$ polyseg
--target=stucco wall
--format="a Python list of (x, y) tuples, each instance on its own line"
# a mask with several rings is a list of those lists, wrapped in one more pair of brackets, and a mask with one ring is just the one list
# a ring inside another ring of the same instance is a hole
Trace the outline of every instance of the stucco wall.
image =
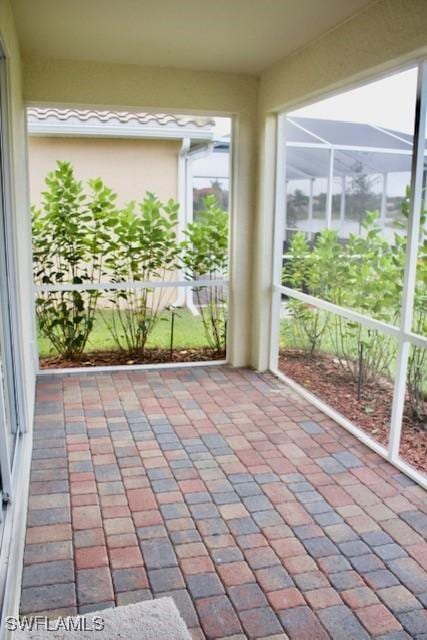
[(25, 115), (22, 92), (21, 62), (19, 48), (12, 16), (8, 0), (0, 0), (0, 37), (5, 55), (8, 86), (8, 111), (10, 128), (4, 123), (8, 140), (7, 149), (9, 155), (5, 160), (10, 170), (10, 193), (11, 215), (13, 222), (13, 239), (15, 251), (15, 264), (20, 266), (17, 270), (16, 287), (19, 309), (18, 317), (14, 319), (14, 326), (21, 348), (20, 358), (22, 363), (24, 400), (27, 411), (27, 427), (31, 427), (33, 411), (35, 378), (33, 356), (33, 327), (32, 286), (31, 281), (32, 265), (30, 221), (28, 212), (27, 165), (25, 127)]
[(256, 368), (263, 369), (268, 367), (270, 332), (270, 307), (273, 243), (274, 189), (275, 184), (274, 165), (276, 150), (276, 111), (301, 106), (353, 85), (392, 71), (410, 62), (427, 56), (427, 0), (378, 0), (348, 20), (298, 51), (278, 62), (261, 74), (259, 90), (258, 135), (259, 162), (257, 179), (258, 197), (254, 227), (253, 279), (254, 295), (254, 311), (252, 329), (252, 349), (251, 362)]
[(388, 70), (395, 64), (412, 59), (417, 55), (427, 54), (427, 2), (423, 0), (378, 0), (317, 40), (283, 59), (262, 73), (260, 85), (260, 113), (299, 104), (301, 100), (314, 99), (345, 84)]
[(152, 191), (163, 201), (178, 197), (178, 157), (181, 141), (107, 138), (62, 137), (48, 137), (30, 136), (29, 141), (29, 161), (30, 195), (32, 204), (39, 204), (41, 192), (45, 189), (45, 176), (56, 167), (56, 160), (66, 160), (71, 162), (75, 170), (76, 178), (85, 182), (90, 178), (101, 177), (118, 195), (117, 203), (121, 205), (132, 200), (142, 200), (146, 191)]

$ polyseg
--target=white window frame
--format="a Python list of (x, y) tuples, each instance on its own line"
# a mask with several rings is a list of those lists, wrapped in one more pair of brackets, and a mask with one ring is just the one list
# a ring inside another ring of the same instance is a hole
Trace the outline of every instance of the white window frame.
[[(427, 348), (427, 338), (413, 333), (412, 327), (420, 221), (422, 202), (422, 184), (425, 146), (427, 98), (427, 61), (418, 62), (416, 107), (411, 179), (410, 213), (408, 223), (408, 238), (400, 321), (399, 325), (394, 326), (282, 285), (281, 280), (284, 231), (286, 227), (286, 112), (277, 113), (276, 188), (274, 227), (274, 246), (270, 346), (269, 369), (302, 396), (354, 435), (361, 441), (422, 486), (427, 489), (427, 477), (404, 461), (399, 455), (407, 378), (408, 358), (411, 345)], [(283, 374), (278, 367), (281, 298), (282, 294), (353, 321), (396, 339), (398, 350), (388, 444), (387, 448), (380, 444), (345, 417), (302, 386)]]

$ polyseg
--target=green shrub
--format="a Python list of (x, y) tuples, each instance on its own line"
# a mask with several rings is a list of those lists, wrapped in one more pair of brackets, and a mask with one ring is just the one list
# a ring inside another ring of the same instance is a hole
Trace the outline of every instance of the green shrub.
[[(361, 227), (361, 235), (351, 235), (346, 244), (340, 242), (336, 230), (325, 229), (318, 235), (311, 249), (303, 234), (299, 233), (293, 237), (284, 270), (284, 281), (290, 285), (334, 304), (352, 309), (388, 322), (394, 319), (398, 311), (396, 304), (398, 285), (396, 281), (400, 276), (400, 272), (388, 243), (382, 238), (377, 212), (367, 212)], [(362, 387), (366, 384), (376, 381), (388, 372), (394, 356), (392, 340), (378, 332), (369, 330), (340, 316), (326, 313), (315, 307), (293, 300), (289, 305), (297, 333), (304, 334), (308, 342), (311, 355), (320, 349), (325, 341), (331, 345), (340, 365)]]
[[(427, 392), (427, 349), (420, 346), (412, 345), (409, 355), (407, 385), (408, 404), (413, 415), (427, 428), (426, 396)], [(418, 253), (414, 304), (413, 332), (427, 337), (427, 210), (422, 209), (420, 220), (420, 242)], [(407, 239), (406, 235), (395, 234), (397, 239), (396, 259), (401, 266), (402, 272), (407, 249)], [(405, 199), (402, 204), (402, 214), (407, 222), (409, 215), (410, 191), (408, 187)]]
[[(229, 221), (227, 212), (221, 209), (218, 205), (215, 197), (211, 195), (205, 198), (203, 202), (203, 208), (198, 214), (197, 221), (188, 225), (185, 235), (183, 262), (186, 274), (189, 279), (199, 278), (212, 281), (227, 277), (228, 267), (228, 229)], [(219, 353), (225, 351), (226, 345), (227, 323), (227, 302), (225, 298), (224, 285), (209, 287), (195, 286), (194, 290), (196, 295), (198, 307), (200, 311), (207, 341), (210, 347)]]
[[(311, 249), (302, 232), (293, 235), (283, 272), (284, 284), (314, 296), (391, 324), (397, 324), (400, 317), (407, 246), (406, 234), (396, 231), (393, 244), (389, 244), (382, 236), (378, 212), (367, 211), (359, 235), (352, 234), (346, 243), (340, 243), (337, 232), (325, 229), (318, 235)], [(332, 350), (340, 365), (357, 382), (360, 393), (366, 384), (377, 383), (384, 377), (390, 377), (391, 368), (396, 356), (396, 344), (393, 338), (337, 315), (328, 313), (291, 298), (288, 307), (293, 321), (286, 326), (286, 337), (290, 343), (298, 344), (308, 351), (310, 355), (319, 350)], [(427, 350), (412, 345), (409, 359), (407, 388), (409, 405), (414, 416), (421, 421), (425, 419), (425, 399), (427, 379)], [(423, 240), (419, 247), (414, 309), (414, 332), (423, 335), (427, 335), (427, 268), (426, 211), (421, 214), (421, 236)], [(409, 212), (409, 190), (401, 212), (407, 219)]]
[[(47, 189), (42, 195), (42, 208), (32, 207), (33, 249), (34, 279), (36, 284), (47, 285), (80, 284), (99, 282), (103, 272), (103, 263), (106, 255), (109, 238), (107, 230), (115, 225), (115, 194), (99, 179), (88, 181), (89, 193), (85, 193), (81, 182), (75, 179), (72, 166), (67, 162), (58, 162), (55, 170), (47, 175), (46, 182)], [(92, 329), (99, 293), (93, 290), (86, 292), (75, 291), (39, 292), (36, 299), (36, 314), (41, 333), (48, 338), (59, 354), (66, 358), (75, 359), (81, 355)]]
[(180, 247), (176, 237), (179, 205), (172, 199), (165, 206), (153, 193), (147, 193), (137, 210), (137, 205), (133, 202), (118, 213), (116, 226), (108, 248), (108, 258), (106, 262), (111, 273), (112, 282), (143, 282), (160, 281), (166, 283), (164, 288), (123, 289), (112, 292), (110, 298), (113, 308), (113, 314), (106, 321), (112, 336), (118, 348), (131, 354), (142, 354), (148, 338), (158, 320), (165, 305), (165, 297), (171, 294), (167, 289), (167, 278), (178, 267), (179, 261)]

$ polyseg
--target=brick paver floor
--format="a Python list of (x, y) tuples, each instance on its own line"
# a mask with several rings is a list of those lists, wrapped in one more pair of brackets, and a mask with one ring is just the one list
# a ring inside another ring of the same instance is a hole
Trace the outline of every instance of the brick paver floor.
[(21, 614), (42, 613), (50, 616), (81, 613), (171, 594), (195, 638), (254, 638), (312, 640), (331, 638), (338, 640), (427, 638), (427, 543), (426, 492), (269, 374), (220, 367), (184, 369), (45, 377), (39, 380), (21, 605)]

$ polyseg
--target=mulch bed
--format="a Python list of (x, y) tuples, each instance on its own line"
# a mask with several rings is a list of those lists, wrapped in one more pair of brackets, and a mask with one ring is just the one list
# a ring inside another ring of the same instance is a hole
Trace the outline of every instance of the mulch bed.
[(166, 349), (146, 348), (143, 354), (131, 356), (127, 353), (121, 352), (116, 350), (92, 352), (84, 353), (79, 359), (71, 360), (58, 356), (40, 357), (40, 367), (44, 369), (49, 368), (69, 368), (84, 367), (107, 366), (128, 365), (195, 362), (225, 359), (225, 352), (221, 353), (209, 348), (193, 348), (173, 350), (172, 354)]
[[(357, 385), (341, 367), (333, 357), (326, 355), (317, 355), (311, 358), (304, 351), (287, 349), (281, 352), (279, 358), (279, 368), (286, 375), (312, 392), (383, 445), (387, 445), (393, 394), (393, 386), (389, 383), (366, 386), (359, 401), (357, 397)], [(403, 422), (400, 454), (403, 459), (414, 467), (427, 473), (427, 425), (419, 423), (406, 412)]]

